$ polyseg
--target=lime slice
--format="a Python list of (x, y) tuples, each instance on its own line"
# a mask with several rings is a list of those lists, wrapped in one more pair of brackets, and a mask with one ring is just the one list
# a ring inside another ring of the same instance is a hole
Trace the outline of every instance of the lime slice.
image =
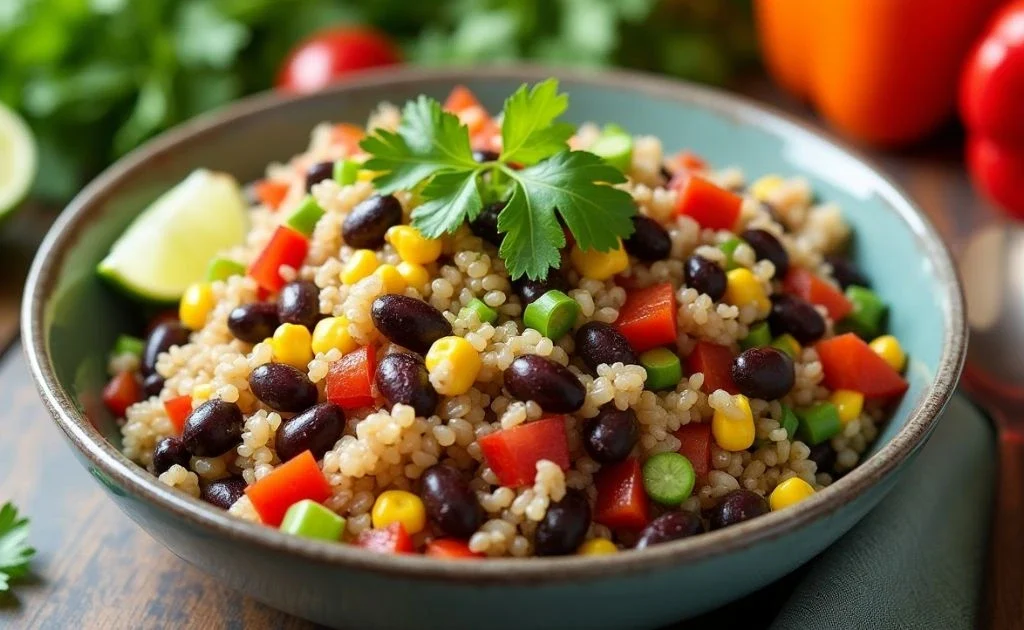
[(4, 216), (24, 199), (32, 183), (36, 171), (37, 157), (35, 142), (27, 125), (15, 112), (0, 104), (0, 217)]
[(131, 296), (147, 301), (170, 302), (178, 301), (188, 286), (205, 278), (209, 261), (221, 251), (243, 243), (247, 229), (246, 202), (237, 181), (229, 175), (199, 169), (156, 200), (135, 219), (97, 268), (97, 273)]

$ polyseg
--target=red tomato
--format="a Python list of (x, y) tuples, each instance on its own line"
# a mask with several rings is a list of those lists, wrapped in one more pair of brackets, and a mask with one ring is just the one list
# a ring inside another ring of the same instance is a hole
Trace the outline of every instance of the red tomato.
[(564, 416), (551, 416), (536, 421), (495, 432), (480, 438), (478, 442), (488, 465), (504, 486), (514, 487), (534, 484), (536, 473), (536, 463), (543, 458), (559, 465), (564, 471), (570, 467), (570, 460)]
[(127, 408), (142, 399), (142, 391), (140, 383), (133, 372), (120, 372), (113, 377), (104, 388), (102, 394), (103, 401), (109, 411), (118, 418), (124, 417)]
[(603, 467), (594, 478), (597, 492), (594, 521), (614, 529), (640, 530), (650, 521), (650, 503), (643, 486), (641, 466), (637, 458), (630, 458), (620, 463)]
[(902, 394), (908, 389), (908, 383), (865, 342), (853, 333), (848, 333), (819, 342), (815, 345), (824, 373), (824, 382), (829, 389), (847, 389), (860, 392), (869, 398), (885, 398)]
[(427, 543), (424, 553), (427, 556), (446, 559), (475, 559), (484, 557), (484, 554), (473, 552), (465, 541), (452, 538), (440, 538)]
[[(968, 137), (966, 145), (966, 157), (969, 171), (975, 184), (988, 199), (1005, 210), (1016, 218), (1024, 220), (1024, 144), (1016, 146), (1008, 145), (981, 135), (973, 135)], [(1024, 100), (1020, 106), (1024, 107)]]
[(401, 523), (395, 522), (383, 529), (373, 529), (365, 530), (359, 534), (354, 543), (355, 545), (374, 552), (391, 554), (410, 553), (414, 551), (412, 540)]
[(692, 422), (679, 428), (674, 434), (682, 443), (677, 452), (687, 457), (694, 469), (696, 476), (700, 479), (704, 479), (710, 470), (711, 466), (711, 450), (712, 436), (710, 423), (704, 422)]
[(358, 70), (395, 64), (401, 61), (400, 51), (383, 33), (365, 26), (348, 26), (330, 28), (316, 33), (301, 42), (289, 53), (281, 67), (276, 80), (277, 89), (294, 93), (309, 93), (318, 91), (343, 76)]
[(841, 321), (853, 308), (852, 303), (840, 290), (803, 268), (794, 267), (789, 270), (783, 281), (783, 287), (786, 293), (798, 296), (815, 305), (823, 306), (828, 312), (833, 321)]
[(738, 390), (731, 376), (732, 363), (734, 358), (730, 348), (705, 341), (698, 341), (690, 354), (686, 357), (687, 374), (699, 372), (704, 375), (704, 380), (701, 390), (710, 395), (716, 390), (721, 389), (731, 394), (737, 394)]
[(677, 335), (677, 304), (674, 291), (670, 283), (663, 283), (630, 292), (625, 303), (621, 309), (615, 325), (627, 339), (635, 352), (639, 353), (658, 347), (675, 343)]
[(375, 350), (373, 346), (364, 346), (344, 356), (330, 365), (327, 377), (326, 390), (327, 399), (345, 409), (354, 409), (367, 406), (374, 402), (372, 387), (376, 366)]

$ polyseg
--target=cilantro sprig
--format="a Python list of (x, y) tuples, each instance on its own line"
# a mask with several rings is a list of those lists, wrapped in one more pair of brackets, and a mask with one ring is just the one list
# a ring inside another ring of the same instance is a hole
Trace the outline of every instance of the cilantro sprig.
[(412, 212), (413, 225), (429, 238), (456, 231), (466, 221), (474, 220), (487, 203), (506, 202), (498, 218), (498, 229), (504, 236), (499, 252), (513, 280), (524, 275), (532, 279), (544, 279), (550, 269), (559, 267), (566, 238), (557, 218), (561, 218), (581, 248), (606, 252), (619, 246), (619, 240), (631, 235), (636, 208), (629, 194), (611, 186), (626, 181), (624, 174), (592, 153), (570, 150), (567, 141), (575, 131), (574, 127), (557, 119), (568, 109), (568, 96), (558, 92), (558, 82), (551, 78), (530, 88), (524, 84), (505, 101), (501, 119), (502, 151), (496, 160), (480, 163), (474, 160), (468, 128), (433, 99), (423, 96), (406, 104), (398, 131), (378, 129), (360, 144), (370, 156), (364, 167), (381, 173), (373, 182), (381, 193), (417, 189), (424, 202)]
[(35, 553), (34, 549), (28, 546), (29, 522), (27, 518), (19, 518), (17, 508), (9, 502), (0, 507), (0, 594), (9, 591), (11, 581), (24, 576), (28, 571), (28, 564)]

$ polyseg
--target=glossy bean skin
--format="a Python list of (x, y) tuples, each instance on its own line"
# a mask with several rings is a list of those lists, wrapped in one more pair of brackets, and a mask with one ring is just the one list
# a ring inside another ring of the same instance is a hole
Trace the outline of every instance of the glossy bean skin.
[(825, 260), (832, 266), (833, 276), (837, 282), (844, 290), (852, 285), (862, 286), (868, 288), (870, 287), (870, 281), (853, 262), (844, 257), (835, 255), (826, 255)]
[(709, 520), (711, 529), (714, 530), (736, 524), (770, 512), (767, 500), (754, 492), (744, 489), (738, 489), (730, 492), (723, 496), (710, 512)]
[(549, 506), (544, 518), (537, 526), (535, 536), (535, 551), (538, 556), (567, 555), (574, 553), (584, 541), (591, 522), (591, 508), (585, 495), (577, 490), (568, 490), (562, 500)]
[(550, 269), (547, 278), (543, 280), (532, 280), (524, 276), (512, 282), (512, 286), (515, 291), (520, 297), (524, 307), (530, 303), (538, 299), (549, 290), (556, 289), (567, 293), (569, 289), (568, 285), (564, 277), (558, 269)]
[(567, 368), (549, 359), (536, 355), (523, 355), (514, 360), (504, 373), (504, 385), (514, 397), (522, 401), (534, 400), (545, 412), (556, 413), (571, 413), (581, 408), (584, 402), (586, 391), (579, 379)]
[(263, 403), (276, 411), (291, 412), (303, 411), (316, 404), (319, 394), (316, 385), (310, 380), (305, 372), (285, 363), (268, 363), (256, 367), (249, 373), (248, 382), (253, 395)]
[(758, 347), (745, 350), (732, 361), (731, 374), (734, 382), (741, 393), (751, 398), (757, 398), (770, 401), (781, 398), (791, 391), (795, 383), (795, 370), (793, 360), (785, 353), (773, 347)]
[(615, 326), (603, 322), (591, 321), (580, 327), (575, 334), (575, 344), (576, 352), (594, 373), (600, 364), (606, 364), (610, 365), (619, 362), (628, 365), (638, 364), (639, 360), (625, 336)]
[(386, 355), (379, 361), (376, 369), (375, 380), (378, 391), (392, 405), (399, 403), (413, 407), (417, 416), (426, 417), (433, 415), (438, 402), (438, 395), (429, 380), (429, 376), (423, 360), (418, 356), (410, 353), (397, 352)]
[(771, 296), (772, 308), (768, 320), (772, 333), (778, 335), (787, 333), (792, 335), (800, 344), (808, 344), (817, 341), (825, 334), (826, 328), (825, 320), (810, 303), (799, 297), (787, 294), (778, 294)]
[(256, 302), (238, 306), (229, 313), (227, 320), (227, 327), (234, 337), (245, 342), (255, 344), (271, 337), (280, 323), (277, 305), (269, 302)]
[(635, 548), (639, 550), (654, 545), (681, 539), (699, 534), (704, 532), (704, 526), (699, 516), (688, 511), (667, 512), (654, 520), (643, 529)]
[(218, 399), (210, 399), (191, 411), (186, 420), (182, 435), (182, 440), (189, 452), (197, 456), (219, 456), (236, 447), (240, 442), (244, 419), (238, 405)]
[(319, 289), (315, 283), (308, 281), (295, 281), (287, 283), (282, 289), (277, 299), (277, 310), (278, 318), (281, 323), (289, 323), (304, 326), (312, 330), (320, 318), (319, 295)]
[(470, 223), (470, 228), (473, 234), (499, 248), (504, 237), (498, 230), (498, 216), (505, 206), (505, 202), (496, 202), (485, 206), (478, 216)]
[(386, 294), (376, 298), (371, 305), (371, 318), (378, 331), (392, 342), (424, 355), (436, 340), (452, 334), (452, 326), (438, 310), (428, 303), (413, 297), (395, 294)]
[(727, 283), (727, 278), (725, 272), (718, 264), (698, 255), (692, 255), (686, 261), (684, 269), (686, 284), (699, 292), (706, 294), (714, 301), (719, 301), (725, 294)]
[(244, 493), (247, 484), (243, 478), (239, 477), (228, 478), (209, 482), (201, 487), (201, 498), (205, 501), (215, 506), (225, 510), (229, 509)]
[(190, 462), (191, 456), (182, 441), (174, 437), (166, 437), (157, 442), (153, 454), (153, 462), (154, 474), (159, 475), (166, 471), (176, 464), (188, 468)]
[(655, 220), (643, 215), (638, 214), (633, 217), (634, 231), (624, 242), (624, 247), (629, 254), (643, 261), (652, 262), (668, 258), (671, 252), (672, 244), (670, 236), (663, 226)]
[(789, 268), (789, 256), (781, 242), (771, 233), (762, 229), (747, 229), (740, 236), (754, 251), (758, 260), (767, 259), (775, 266), (775, 278), (784, 278)]
[(377, 249), (384, 244), (385, 234), (389, 228), (400, 223), (402, 218), (402, 207), (399, 201), (392, 195), (375, 195), (357, 204), (345, 218), (342, 225), (342, 232), (345, 242), (353, 248), (364, 249)]
[(423, 472), (421, 495), (429, 520), (445, 535), (468, 539), (485, 521), (485, 514), (476, 496), (460, 472), (453, 467), (443, 464), (436, 464)]
[(144, 377), (154, 373), (157, 360), (160, 354), (167, 351), (173, 346), (182, 346), (188, 342), (189, 332), (177, 319), (160, 322), (154, 327), (146, 339), (144, 346), (140, 367), (141, 372)]
[(834, 474), (837, 454), (830, 442), (827, 440), (816, 445), (810, 447), (810, 452), (808, 459), (815, 462), (817, 466), (816, 472)]
[(310, 408), (290, 419), (283, 422), (279, 428), (275, 440), (276, 452), (282, 461), (287, 461), (308, 449), (315, 458), (319, 459), (336, 444), (345, 427), (345, 415), (340, 406), (330, 402), (323, 402)]
[(481, 163), (495, 161), (499, 158), (499, 154), (496, 152), (488, 150), (474, 150), (472, 154), (474, 161)]
[(158, 372), (153, 372), (144, 378), (143, 383), (143, 389), (145, 396), (150, 397), (158, 396), (164, 387), (165, 380)]
[(313, 164), (308, 170), (306, 174), (306, 192), (311, 191), (312, 187), (316, 184), (333, 177), (334, 166), (334, 162), (330, 161), (326, 161)]
[(588, 454), (596, 461), (603, 464), (618, 463), (627, 458), (639, 440), (639, 426), (635, 412), (631, 409), (619, 410), (612, 402), (601, 407), (597, 416), (585, 422), (583, 432), (583, 444)]

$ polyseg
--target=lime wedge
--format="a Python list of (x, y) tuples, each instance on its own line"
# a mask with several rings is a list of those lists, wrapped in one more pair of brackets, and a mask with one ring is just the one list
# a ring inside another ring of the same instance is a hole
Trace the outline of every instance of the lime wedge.
[(0, 104), (0, 218), (5, 215), (22, 201), (30, 188), (35, 174), (37, 162), (36, 146), (32, 135), (24, 120), (11, 110)]
[(178, 300), (190, 284), (205, 280), (208, 262), (221, 251), (243, 243), (247, 229), (247, 206), (242, 192), (236, 180), (229, 175), (199, 169), (156, 200), (136, 218), (97, 267), (98, 274), (133, 297), (152, 302), (173, 302)]

